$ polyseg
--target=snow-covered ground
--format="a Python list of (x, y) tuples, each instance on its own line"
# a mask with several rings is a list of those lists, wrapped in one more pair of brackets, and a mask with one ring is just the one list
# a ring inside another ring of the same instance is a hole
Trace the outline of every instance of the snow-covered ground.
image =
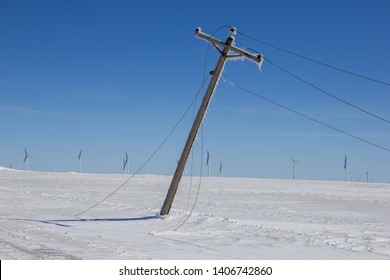
[(158, 215), (172, 177), (151, 175), (138, 175), (115, 194), (98, 206), (79, 216), (75, 216), (105, 197), (122, 184), (130, 175), (117, 175), (27, 172), (0, 168), (0, 259), (339, 259), (390, 259), (390, 184), (356, 183), (313, 181), (203, 177), (198, 198), (192, 213), (188, 216), (197, 196), (199, 178), (183, 177), (169, 217), (162, 217)]

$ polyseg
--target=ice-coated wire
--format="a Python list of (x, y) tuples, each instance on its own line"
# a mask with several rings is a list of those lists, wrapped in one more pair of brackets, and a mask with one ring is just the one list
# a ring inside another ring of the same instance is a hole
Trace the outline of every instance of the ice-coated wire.
[(251, 95), (255, 96), (255, 97), (266, 101), (293, 113), (301, 116), (307, 119), (329, 128), (338, 132), (356, 139), (362, 142), (369, 144), (385, 151), (390, 152), (390, 149), (387, 148), (372, 142), (364, 139), (358, 136), (354, 135), (350, 133), (327, 124), (321, 121), (315, 119), (309, 116), (299, 112), (265, 97), (258, 94), (253, 91), (250, 90), (236, 84), (226, 79), (221, 76), (220, 79), (221, 79), (227, 84), (231, 86), (239, 89)]
[(284, 68), (280, 66), (268, 59), (268, 58), (264, 57), (264, 59), (272, 65), (285, 73), (306, 84), (320, 92), (321, 92), (331, 97), (336, 100), (337, 100), (351, 107), (371, 116), (385, 122), (390, 124), (390, 121), (382, 117), (370, 112), (355, 105), (345, 100), (334, 95), (329, 92), (324, 90), (310, 82), (296, 75)]
[(257, 42), (279, 50), (289, 54), (306, 60), (326, 67), (342, 72), (347, 74), (367, 80), (380, 84), (387, 86), (390, 86), (390, 83), (373, 78), (360, 74), (340, 68), (320, 61), (315, 59), (311, 58), (305, 56), (272, 44), (268, 43), (264, 41), (251, 36), (239, 31), (237, 31), (237, 33), (252, 40)]

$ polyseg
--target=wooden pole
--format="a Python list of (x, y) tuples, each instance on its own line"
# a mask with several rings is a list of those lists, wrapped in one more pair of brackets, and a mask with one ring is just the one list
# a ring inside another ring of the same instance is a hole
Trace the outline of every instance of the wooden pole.
[[(211, 42), (216, 49), (220, 52), (220, 57), (214, 70), (210, 73), (212, 76), (211, 80), (196, 117), (184, 147), (182, 154), (180, 158), (169, 189), (159, 215), (168, 215), (171, 207), (188, 158), (192, 148), (195, 139), (215, 90), (220, 76), (222, 72), (227, 58), (244, 56), (260, 63), (262, 59), (262, 55), (254, 55), (245, 51), (232, 46), (234, 40), (235, 28), (232, 28), (230, 34), (225, 43), (221, 42), (206, 34), (201, 32), (200, 28), (195, 29), (195, 35)], [(236, 53), (231, 55), (229, 55), (230, 50)], [(218, 46), (223, 47), (222, 52)]]

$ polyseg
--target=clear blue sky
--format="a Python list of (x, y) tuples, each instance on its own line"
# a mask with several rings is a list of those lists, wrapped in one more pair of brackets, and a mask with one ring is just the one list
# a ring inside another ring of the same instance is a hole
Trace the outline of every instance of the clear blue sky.
[[(206, 74), (219, 57), (216, 51), (194, 36), (194, 29), (199, 26), (205, 32), (225, 41), (229, 30), (220, 26), (233, 25), (241, 32), (291, 51), (364, 75), (390, 83), (390, 35), (390, 3), (386, 1), (127, 1), (35, 1), (1, 0), (0, 5), (0, 165), (23, 169), (24, 147), (29, 151), (30, 170), (55, 171), (76, 171), (78, 167), (77, 154), (83, 148), (83, 171), (89, 172), (119, 173), (126, 151), (129, 155), (132, 172), (144, 162), (167, 135), (190, 103), (201, 83), (206, 60)], [(224, 162), (223, 176), (292, 178), (292, 164), (290, 157), (300, 161), (297, 166), (297, 178), (344, 180), (344, 156), (348, 154), (349, 178), (362, 181), (366, 179), (366, 171), (370, 171), (370, 180), (385, 182), (390, 181), (390, 153), (324, 127), (220, 82), (206, 119), (203, 134), (204, 155), (209, 148), (211, 154), (212, 174), (217, 175), (220, 161)], [(224, 77), (246, 88), (309, 116), (390, 149), (390, 124), (364, 114), (326, 96), (265, 62), (261, 70), (253, 63), (246, 61), (229, 61), (225, 67)], [(335, 95), (386, 119), (390, 119), (390, 87), (331, 70), (287, 54), (238, 34), (236, 38), (236, 46), (255, 49), (274, 62), (302, 78)], [(191, 125), (193, 109), (157, 155), (141, 172), (172, 175)], [(194, 162), (198, 171), (202, 136), (195, 145)]]

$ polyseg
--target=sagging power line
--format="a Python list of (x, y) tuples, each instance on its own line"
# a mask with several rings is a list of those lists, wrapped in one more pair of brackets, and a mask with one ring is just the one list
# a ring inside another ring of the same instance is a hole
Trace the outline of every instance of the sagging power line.
[(328, 68), (354, 76), (360, 78), (373, 82), (387, 86), (390, 86), (389, 82), (382, 81), (378, 79), (374, 78), (347, 70), (343, 69), (339, 67), (328, 64), (320, 61), (297, 53), (278, 46), (274, 44), (269, 43), (254, 37), (246, 34), (242, 32), (236, 32), (239, 34), (252, 40), (257, 42), (268, 46), (281, 51), (308, 61), (324, 66)]
[(390, 152), (390, 149), (387, 148), (367, 140), (340, 129), (313, 118), (305, 114), (299, 112), (286, 106), (276, 102), (259, 94), (255, 92), (238, 85), (226, 79), (221, 76), (221, 79), (227, 84), (231, 86), (239, 89), (246, 93), (256, 97), (257, 98), (266, 101), (284, 109), (293, 113), (301, 116), (316, 123), (329, 128), (343, 134), (351, 137), (364, 143), (369, 144), (385, 151)]
[(306, 84), (320, 92), (325, 94), (336, 100), (345, 104), (353, 108), (373, 117), (380, 120), (390, 124), (390, 121), (382, 117), (370, 112), (343, 99), (334, 95), (329, 92), (324, 90), (310, 82), (294, 74), (283, 67), (280, 66), (268, 59), (268, 58), (264, 57), (264, 59), (272, 65), (285, 73)]
[[(97, 202), (88, 208), (76, 214), (75, 215), (75, 216), (79, 216), (86, 213), (99, 205), (111, 197), (121, 189), (139, 173), (156, 155), (161, 149), (169, 139), (179, 126), (180, 124), (188, 113), (191, 108), (195, 103), (202, 89), (202, 87), (200, 87), (189, 105), (171, 130), (163, 140), (151, 154), (136, 171), (113, 191)], [(209, 74), (203, 78), (202, 84), (209, 78)]]

